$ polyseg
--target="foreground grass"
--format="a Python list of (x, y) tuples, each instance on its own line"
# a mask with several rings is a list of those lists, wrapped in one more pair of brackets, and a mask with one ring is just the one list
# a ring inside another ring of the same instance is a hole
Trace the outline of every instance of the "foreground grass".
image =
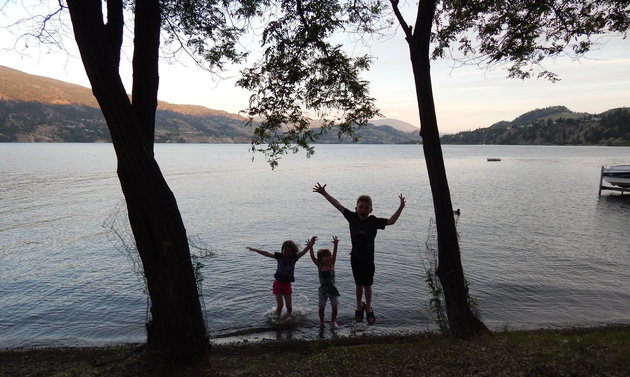
[(139, 347), (130, 345), (100, 348), (71, 348), (0, 351), (0, 376), (258, 376), (486, 376), (566, 377), (595, 376), (630, 376), (630, 324), (603, 327), (521, 332), (500, 332), (466, 341), (451, 339), (435, 334), (420, 334), (412, 336), (361, 337), (330, 340), (269, 342), (214, 347), (207, 359), (194, 367), (180, 368), (168, 365), (144, 352)]

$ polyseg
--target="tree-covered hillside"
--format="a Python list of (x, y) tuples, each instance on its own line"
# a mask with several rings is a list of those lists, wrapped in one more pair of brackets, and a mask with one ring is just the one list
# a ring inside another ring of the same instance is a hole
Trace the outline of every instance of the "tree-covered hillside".
[(621, 108), (609, 110), (600, 114), (576, 113), (563, 106), (556, 106), (542, 109), (537, 109), (526, 113), (509, 122), (505, 121), (499, 122), (489, 127), (442, 136), (441, 140), (443, 144), (512, 144), (535, 145), (630, 145), (630, 108)]

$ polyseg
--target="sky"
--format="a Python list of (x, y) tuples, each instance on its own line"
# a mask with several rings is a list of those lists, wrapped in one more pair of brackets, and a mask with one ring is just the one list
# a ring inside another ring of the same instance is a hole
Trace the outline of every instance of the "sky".
[[(630, 106), (630, 39), (606, 38), (604, 43), (578, 61), (565, 57), (545, 61), (545, 68), (558, 74), (561, 80), (555, 83), (540, 79), (519, 80), (506, 78), (506, 71), (501, 69), (488, 70), (473, 66), (455, 67), (456, 63), (448, 59), (432, 61), (432, 81), (440, 133), (452, 133), (486, 127), (503, 120), (510, 121), (528, 111), (540, 108), (563, 105), (576, 112), (600, 113), (613, 108)], [(398, 29), (395, 33), (380, 41), (371, 41), (370, 46), (355, 42), (346, 42), (347, 50), (356, 56), (366, 54), (376, 57), (373, 66), (363, 77), (370, 82), (370, 93), (384, 117), (398, 119), (419, 127), (418, 110), (408, 50), (402, 31)], [(191, 104), (236, 113), (247, 108), (249, 93), (234, 86), (238, 73), (237, 69), (224, 73), (221, 80), (189, 63), (181, 62), (171, 64), (163, 60), (160, 64), (160, 84), (158, 96), (160, 100), (176, 104)], [(0, 64), (31, 74), (40, 75), (88, 87), (89, 83), (73, 41), (68, 39), (64, 44), (66, 51), (50, 51), (39, 46), (15, 49), (16, 37), (4, 28), (16, 19), (16, 10), (5, 6), (0, 13)], [(121, 70), (127, 91), (131, 93), (129, 61), (123, 59)], [(406, 14), (414, 14), (410, 7)], [(412, 16), (406, 22), (413, 24)]]

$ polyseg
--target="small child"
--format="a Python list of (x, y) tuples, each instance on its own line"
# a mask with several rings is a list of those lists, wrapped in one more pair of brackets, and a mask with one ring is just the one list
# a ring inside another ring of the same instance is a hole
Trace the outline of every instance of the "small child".
[[(359, 322), (363, 321), (364, 311), (369, 324), (375, 324), (376, 318), (372, 306), (372, 287), (375, 270), (374, 259), (374, 247), (377, 230), (383, 230), (387, 226), (395, 224), (405, 206), (405, 198), (401, 193), (398, 197), (400, 202), (398, 208), (390, 218), (379, 218), (372, 215), (372, 199), (366, 195), (359, 196), (356, 203), (355, 211), (348, 210), (326, 191), (326, 185), (317, 184), (312, 190), (320, 194), (339, 211), (340, 211), (348, 222), (350, 230), (352, 248), (351, 253), (351, 265), (356, 287), (356, 301), (355, 320)], [(365, 295), (365, 302), (361, 301)]]
[(333, 246), (333, 250), (332, 255), (329, 249), (318, 249), (316, 258), (312, 247), (310, 250), (310, 255), (318, 270), (320, 285), (318, 293), (319, 295), (319, 311), (320, 327), (324, 327), (324, 315), (327, 298), (330, 300), (332, 310), (331, 319), (331, 327), (335, 328), (339, 327), (336, 321), (338, 310), (338, 302), (339, 292), (335, 285), (335, 269), (334, 269), (339, 241), (338, 237), (333, 236), (332, 240)]
[(311, 249), (311, 253), (317, 237), (313, 237), (308, 240), (304, 249), (298, 253), (298, 246), (291, 240), (284, 241), (281, 248), (281, 252), (277, 252), (273, 253), (255, 248), (247, 247), (248, 250), (256, 252), (260, 254), (277, 260), (277, 268), (274, 277), (275, 279), (272, 287), (272, 291), (276, 299), (276, 318), (280, 320), (283, 306), (286, 305), (287, 317), (292, 315), (292, 285), (291, 283), (295, 281), (294, 276), (294, 271), (295, 263), (305, 254)]

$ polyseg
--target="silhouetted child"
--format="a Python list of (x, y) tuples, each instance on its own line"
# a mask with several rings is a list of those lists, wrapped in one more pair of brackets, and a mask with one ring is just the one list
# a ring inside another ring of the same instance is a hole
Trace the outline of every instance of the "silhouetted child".
[[(374, 242), (378, 229), (383, 229), (388, 225), (393, 225), (399, 217), (405, 205), (405, 199), (403, 195), (399, 194), (400, 204), (397, 210), (389, 219), (383, 218), (378, 218), (371, 214), (372, 210), (372, 202), (370, 197), (364, 194), (358, 197), (354, 213), (343, 206), (325, 190), (326, 185), (321, 186), (318, 182), (313, 190), (326, 198), (336, 209), (340, 211), (349, 223), (352, 247), (351, 256), (351, 264), (356, 287), (356, 303), (355, 320), (361, 323), (365, 311), (368, 323), (373, 324), (376, 320), (372, 306), (372, 288), (375, 269), (374, 260)], [(365, 302), (361, 301), (365, 295)]]
[(338, 302), (339, 292), (335, 285), (335, 264), (339, 239), (334, 235), (332, 239), (333, 247), (332, 254), (329, 249), (318, 249), (316, 258), (313, 248), (310, 248), (310, 254), (311, 258), (317, 267), (320, 284), (318, 292), (319, 298), (319, 311), (320, 327), (324, 325), (324, 318), (326, 302), (329, 299), (332, 311), (331, 316), (331, 327), (336, 328), (338, 327), (336, 320), (338, 312)]
[(276, 299), (276, 315), (277, 319), (281, 319), (281, 313), (284, 305), (286, 305), (287, 316), (291, 316), (292, 312), (292, 285), (291, 283), (295, 281), (294, 276), (294, 271), (295, 263), (307, 252), (312, 249), (317, 237), (313, 237), (308, 240), (304, 249), (298, 253), (298, 246), (291, 240), (284, 241), (281, 248), (281, 252), (277, 252), (273, 253), (255, 248), (247, 247), (248, 250), (256, 252), (264, 256), (277, 259), (277, 268), (274, 277), (275, 279), (272, 287), (272, 291)]

